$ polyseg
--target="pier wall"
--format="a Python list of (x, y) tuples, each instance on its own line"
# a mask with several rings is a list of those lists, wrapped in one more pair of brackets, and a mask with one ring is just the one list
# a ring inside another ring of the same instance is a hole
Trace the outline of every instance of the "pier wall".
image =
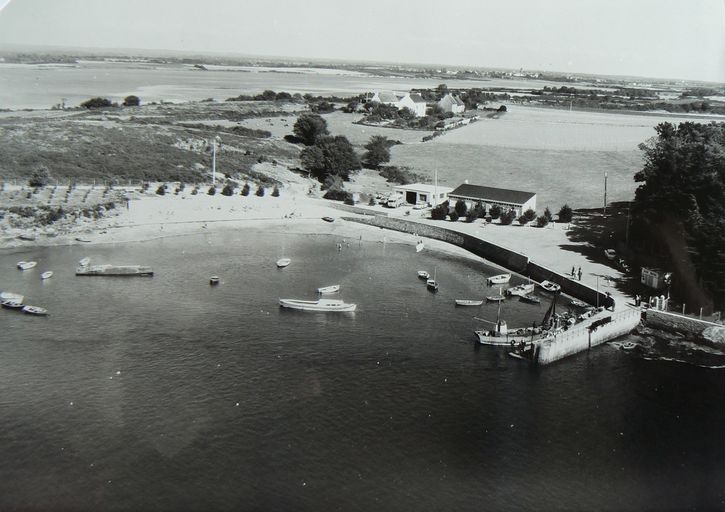
[(610, 318), (608, 322), (593, 328), (591, 323), (565, 331), (556, 335), (556, 337), (539, 343), (536, 363), (546, 365), (596, 346), (616, 338), (630, 333), (639, 324), (641, 317), (640, 310), (628, 309), (614, 313), (597, 315), (594, 321)]
[(725, 327), (721, 324), (718, 324), (669, 312), (653, 309), (649, 309), (644, 312), (645, 326), (667, 331), (698, 337), (709, 327)]
[(560, 284), (562, 292), (583, 301), (595, 306), (602, 306), (606, 305), (606, 292), (597, 290), (574, 279), (529, 260), (526, 271), (526, 275), (536, 281), (548, 280)]
[(516, 272), (525, 273), (529, 261), (527, 256), (469, 235), (448, 229), (398, 218), (375, 216), (377, 217), (355, 218), (345, 217), (345, 220), (376, 226), (383, 228), (417, 235), (446, 242), (463, 248), (498, 265)]

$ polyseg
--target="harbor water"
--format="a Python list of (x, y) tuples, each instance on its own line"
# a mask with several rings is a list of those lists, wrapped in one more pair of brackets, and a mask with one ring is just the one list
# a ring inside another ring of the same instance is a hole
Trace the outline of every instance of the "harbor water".
[[(346, 240), (336, 236), (231, 230), (217, 233), (118, 245), (73, 246), (0, 251), (0, 289), (25, 294), (25, 302), (49, 309), (49, 317), (34, 317), (5, 309), (0, 314), (0, 510), (511, 510), (590, 509), (627, 510), (725, 507), (725, 354), (674, 339), (629, 335), (638, 347), (626, 352), (613, 342), (541, 369), (508, 357), (504, 348), (475, 346), (473, 330), (490, 327), (473, 317), (495, 320), (498, 306), (454, 307), (454, 298), (480, 299), (499, 290), (485, 286), (486, 277), (501, 272), (471, 260), (392, 243)], [(337, 298), (359, 305), (355, 314), (310, 313), (280, 309), (278, 298), (315, 299), (317, 287), (341, 284)], [(152, 265), (155, 276), (119, 278), (74, 276), (76, 263), (87, 255), (95, 263)], [(545, 293), (540, 306), (506, 300), (501, 313), (511, 327), (539, 323), (549, 303)], [(435, 272), (441, 290), (431, 294), (415, 271)], [(21, 272), (14, 267), (18, 260), (38, 260), (36, 269)], [(281, 270), (274, 262), (284, 255), (293, 261)], [(40, 272), (53, 269), (54, 277), (42, 282)], [(220, 276), (219, 286), (208, 286), (211, 274)]]

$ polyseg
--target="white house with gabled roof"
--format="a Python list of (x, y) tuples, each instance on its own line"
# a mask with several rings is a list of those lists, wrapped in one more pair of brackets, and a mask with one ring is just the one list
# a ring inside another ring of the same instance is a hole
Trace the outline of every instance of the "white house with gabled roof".
[(445, 112), (451, 112), (454, 114), (460, 114), (464, 113), (465, 109), (465, 104), (458, 96), (448, 93), (438, 102), (438, 106)]
[(399, 108), (407, 108), (413, 112), (416, 117), (422, 117), (426, 115), (427, 106), (426, 102), (419, 93), (406, 93), (403, 97), (399, 102)]

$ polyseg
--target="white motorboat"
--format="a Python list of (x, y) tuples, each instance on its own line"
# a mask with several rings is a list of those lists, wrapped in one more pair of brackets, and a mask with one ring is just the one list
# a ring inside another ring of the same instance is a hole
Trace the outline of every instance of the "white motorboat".
[(509, 273), (510, 274), (505, 274), (495, 275), (488, 278), (487, 281), (490, 284), (504, 284), (509, 282), (511, 278), (511, 274)]
[(309, 311), (332, 312), (352, 312), (356, 310), (356, 304), (346, 303), (342, 300), (324, 299), (313, 301), (290, 299), (280, 299), (279, 303), (281, 307)]
[(455, 299), (455, 304), (458, 306), (479, 306), (483, 304), (483, 300), (458, 299)]
[(24, 298), (24, 296), (23, 295), (11, 292), (3, 291), (4, 292), (0, 292), (0, 301), (4, 301), (8, 300), (22, 302)]
[(79, 266), (81, 267), (85, 267), (89, 265), (90, 263), (90, 258), (88, 257), (83, 257), (79, 262)]
[(546, 280), (540, 283), (540, 286), (545, 290), (549, 292), (557, 292), (561, 289), (560, 285), (550, 281)]
[(35, 306), (27, 305), (22, 308), (22, 312), (29, 314), (41, 316), (44, 316), (48, 314), (47, 310), (44, 308)]
[(430, 274), (426, 271), (424, 271), (420, 270), (422, 271), (417, 271), (417, 274), (418, 278), (422, 279), (427, 280), (430, 278)]
[(210, 285), (215, 285), (219, 284), (220, 280), (219, 276), (213, 275), (210, 278), (209, 283), (210, 281)]
[(436, 279), (436, 270), (438, 269), (434, 269), (434, 275), (432, 279), (431, 278), (427, 279), (426, 284), (427, 288), (431, 291), (433, 292), (437, 292), (439, 287), (439, 285)]
[(276, 264), (278, 268), (283, 268), (287, 266), (291, 263), (291, 259), (289, 258), (282, 258), (278, 260), (277, 260)]
[(610, 260), (614, 260), (616, 257), (616, 251), (613, 249), (605, 249), (604, 252), (605, 256)]
[(524, 284), (518, 285), (511, 288), (507, 289), (506, 293), (509, 295), (520, 296), (524, 296), (529, 294), (533, 292), (535, 288), (535, 283), (526, 283)]
[(41, 279), (44, 280), (51, 278), (53, 275), (53, 271), (46, 271), (41, 274)]
[(637, 346), (636, 343), (632, 342), (626, 342), (621, 345), (621, 349), (627, 351), (633, 350)]
[(33, 261), (21, 261), (17, 263), (17, 265), (18, 269), (22, 270), (26, 270), (34, 268), (37, 264), (37, 262)]
[(575, 299), (570, 302), (571, 307), (572, 306), (582, 308), (586, 308), (590, 305), (584, 302)]
[(316, 290), (320, 294), (330, 294), (338, 292), (340, 289), (340, 285), (329, 285), (331, 286), (321, 287)]

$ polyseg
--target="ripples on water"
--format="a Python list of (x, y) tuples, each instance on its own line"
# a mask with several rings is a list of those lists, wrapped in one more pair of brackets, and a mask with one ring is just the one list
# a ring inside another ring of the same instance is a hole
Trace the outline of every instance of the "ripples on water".
[[(454, 308), (453, 299), (486, 296), (485, 276), (497, 271), (459, 258), (414, 251), (413, 246), (351, 241), (338, 253), (336, 236), (289, 236), (232, 230), (217, 234), (114, 246), (62, 247), (0, 254), (0, 288), (24, 293), (28, 301), (48, 308), (52, 316), (42, 319), (0, 310), (0, 432), (0, 509), (224, 510), (435, 510), (650, 509), (723, 506), (722, 462), (725, 458), (724, 372), (654, 360), (607, 345), (543, 369), (530, 368), (496, 348), (474, 346), (472, 331), (482, 325), (471, 317), (495, 318), (496, 307)], [(335, 315), (279, 310), (277, 298), (314, 298), (317, 286), (342, 284), (341, 298), (359, 304), (356, 314)], [(100, 262), (149, 264), (157, 271), (153, 278), (83, 278), (72, 275), (76, 262), (84, 255)], [(511, 326), (540, 320), (546, 308), (507, 301), (503, 313)], [(436, 270), (441, 292), (432, 295), (415, 275), (417, 269)], [(18, 272), (13, 265), (22, 258), (40, 261), (35, 271)], [(291, 266), (279, 271), (273, 264), (281, 255), (292, 257)], [(43, 284), (38, 274), (52, 268), (55, 276)], [(219, 287), (207, 285), (211, 274), (222, 277)], [(646, 347), (646, 336), (635, 340)]]

